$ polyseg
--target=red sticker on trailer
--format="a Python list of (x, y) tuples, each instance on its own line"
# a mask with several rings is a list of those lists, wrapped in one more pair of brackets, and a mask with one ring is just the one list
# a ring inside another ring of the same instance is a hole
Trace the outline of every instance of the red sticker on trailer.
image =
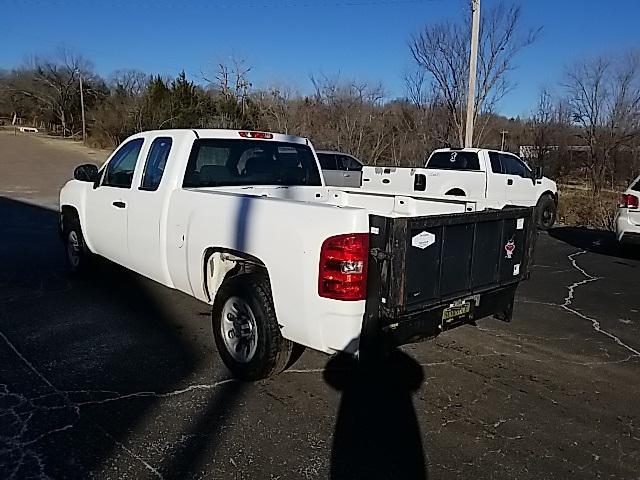
[(505, 244), (504, 248), (506, 253), (506, 258), (511, 259), (515, 250), (516, 247), (513, 239), (511, 239)]

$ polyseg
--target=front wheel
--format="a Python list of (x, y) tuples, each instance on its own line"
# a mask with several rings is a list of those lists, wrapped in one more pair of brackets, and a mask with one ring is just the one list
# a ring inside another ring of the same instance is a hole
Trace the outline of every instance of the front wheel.
[(214, 337), (221, 359), (233, 375), (243, 380), (257, 380), (276, 375), (285, 369), (291, 357), (293, 346), (292, 342), (282, 337), (275, 313), (268, 279), (265, 275), (255, 274), (239, 275), (224, 282), (217, 294), (212, 310), (212, 324)]
[(557, 206), (555, 200), (549, 195), (543, 195), (539, 200), (536, 207), (538, 214), (538, 227), (543, 230), (547, 230), (551, 228), (554, 224), (556, 220), (557, 212)]
[(91, 254), (86, 245), (80, 225), (80, 223), (77, 218), (63, 218), (63, 222), (62, 239), (64, 243), (66, 265), (70, 273), (74, 274), (78, 274), (86, 271), (91, 260)]

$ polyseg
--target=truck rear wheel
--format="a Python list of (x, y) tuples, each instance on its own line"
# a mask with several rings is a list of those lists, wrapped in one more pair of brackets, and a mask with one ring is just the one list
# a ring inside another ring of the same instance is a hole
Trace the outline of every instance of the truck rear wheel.
[(543, 230), (548, 230), (555, 224), (557, 210), (557, 206), (554, 200), (550, 195), (546, 194), (541, 197), (538, 201), (536, 206), (538, 214), (538, 227)]
[(212, 310), (212, 322), (214, 338), (221, 358), (233, 375), (243, 380), (257, 380), (276, 375), (285, 369), (291, 357), (293, 343), (282, 337), (275, 313), (268, 278), (261, 274), (245, 274), (225, 281), (218, 291)]

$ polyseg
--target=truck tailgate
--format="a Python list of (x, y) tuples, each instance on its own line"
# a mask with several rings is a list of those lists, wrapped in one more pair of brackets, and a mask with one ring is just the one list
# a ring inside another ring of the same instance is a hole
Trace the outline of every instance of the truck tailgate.
[(463, 299), (500, 289), (517, 286), (518, 282), (528, 276), (536, 231), (534, 209), (517, 207), (500, 210), (487, 210), (479, 212), (419, 217), (388, 218), (374, 215), (370, 216), (371, 233), (370, 240), (371, 254), (369, 270), (369, 295), (367, 306), (369, 314), (391, 320), (413, 315)]

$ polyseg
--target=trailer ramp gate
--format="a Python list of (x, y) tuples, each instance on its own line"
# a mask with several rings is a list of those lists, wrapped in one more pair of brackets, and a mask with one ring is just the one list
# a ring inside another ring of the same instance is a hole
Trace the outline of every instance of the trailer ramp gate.
[(513, 207), (498, 210), (420, 217), (405, 217), (393, 218), (371, 215), (370, 255), (367, 305), (363, 328), (364, 334), (370, 336), (382, 331), (398, 345), (422, 338), (436, 335), (441, 331), (491, 315), (510, 320), (516, 287), (521, 280), (528, 278), (536, 235), (535, 208)]

